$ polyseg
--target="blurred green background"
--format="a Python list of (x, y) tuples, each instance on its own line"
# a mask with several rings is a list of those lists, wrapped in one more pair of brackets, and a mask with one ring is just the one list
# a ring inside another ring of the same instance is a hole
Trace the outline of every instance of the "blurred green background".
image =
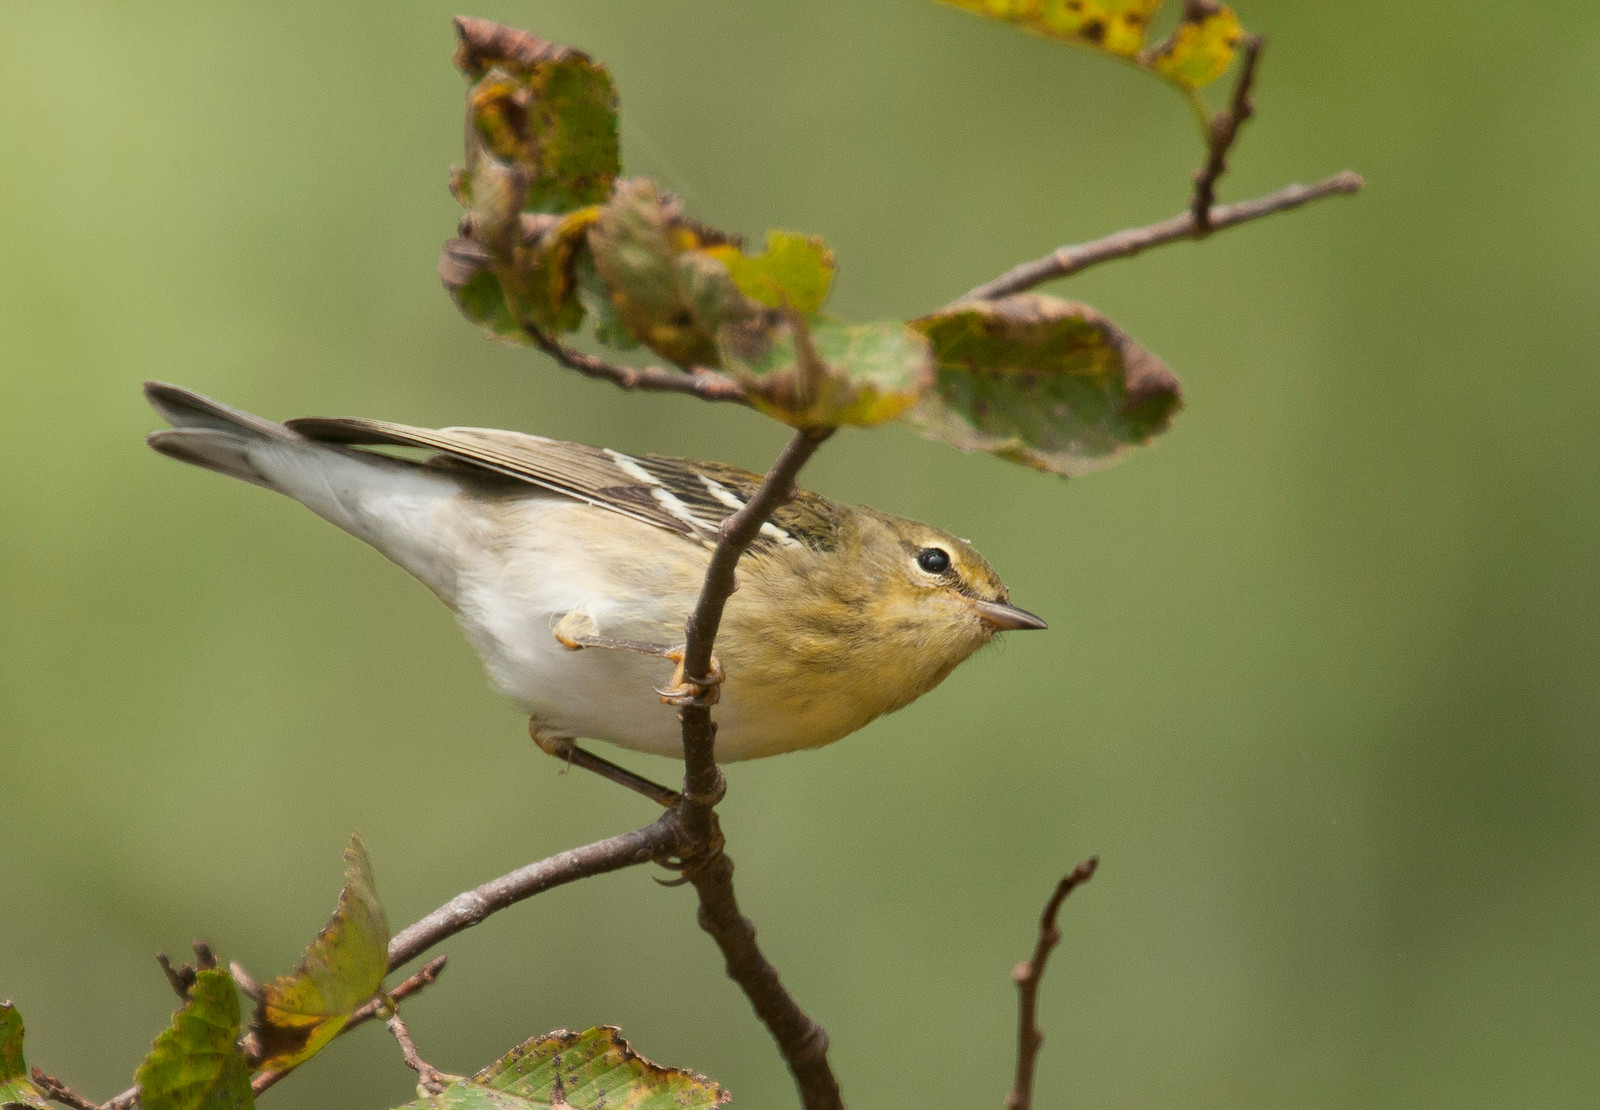
[[(920, 703), (827, 750), (732, 768), (724, 818), (745, 904), (788, 984), (830, 1031), (846, 1097), (855, 1107), (998, 1106), (1010, 1081), (1015, 1001), (1008, 978), (1055, 876), (1091, 852), (1104, 868), (1064, 912), (1065, 939), (1044, 990), (1040, 1107), (1591, 1107), (1600, 1078), (1600, 471), (1595, 462), (1600, 13), (1577, 2), (1508, 7), (1241, 0), (1241, 17), (1272, 40), (1225, 200), (1352, 167), (1369, 177), (1367, 192), (1102, 269), (1051, 289), (1102, 308), (1181, 374), (1190, 404), (1165, 439), (1109, 472), (1069, 483), (920, 441), (904, 429), (843, 433), (809, 470), (808, 485), (969, 535), (1052, 630), (987, 650)], [(397, 927), (495, 873), (648, 819), (646, 803), (538, 754), (439, 604), (398, 569), (285, 499), (174, 464), (145, 449), (141, 378), (169, 378), (268, 415), (363, 414), (423, 424), (492, 424), (596, 443), (765, 466), (784, 433), (748, 411), (617, 392), (480, 337), (438, 288), (434, 261), (458, 214), (444, 182), (458, 151), (462, 82), (451, 66), (451, 4), (62, 3), (9, 5), (0, 52), (0, 466), (0, 988), (26, 1015), (31, 1058), (100, 1098), (120, 1090), (174, 1003), (150, 955), (202, 935), (260, 975), (286, 969), (331, 909), (346, 835), (362, 830)], [(1200, 152), (1189, 114), (1173, 92), (1139, 72), (920, 0), (800, 4), (551, 0), (472, 9), (593, 51), (622, 87), (626, 167), (678, 190), (695, 216), (758, 238), (769, 225), (824, 234), (842, 261), (833, 310), (856, 320), (914, 315), (1044, 249), (1178, 212)], [(446, 944), (451, 970), (407, 1015), (431, 1061), (464, 1072), (537, 1031), (616, 1022), (644, 1053), (724, 1079), (745, 1108), (794, 1104), (783, 1066), (694, 921), (691, 891), (661, 889), (643, 868), (546, 894)], [(413, 1089), (392, 1042), (376, 1025), (341, 1041), (267, 1098), (274, 1107), (391, 1107)]]

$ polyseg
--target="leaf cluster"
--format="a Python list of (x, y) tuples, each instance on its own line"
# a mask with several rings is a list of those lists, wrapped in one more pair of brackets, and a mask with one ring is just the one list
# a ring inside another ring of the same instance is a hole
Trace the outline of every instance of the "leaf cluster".
[(440, 257), (440, 276), (463, 314), (499, 339), (548, 347), (588, 324), (593, 340), (616, 351), (647, 348), (689, 374), (721, 373), (738, 381), (747, 404), (795, 428), (866, 426), (900, 419), (927, 437), (1064, 475), (1092, 472), (1164, 430), (1181, 403), (1177, 381), (1160, 361), (1087, 306), (1037, 295), (960, 303), (913, 320), (848, 323), (824, 312), (837, 270), (835, 255), (816, 235), (770, 230), (760, 251), (748, 250), (739, 236), (697, 222), (652, 181), (621, 176), (616, 91), (608, 70), (586, 54), (492, 22), (459, 18), (457, 64), (467, 78), (464, 164), (452, 175), (452, 190), (466, 211)]
[[(145, 1110), (250, 1110), (258, 1090), (309, 1059), (351, 1025), (373, 1016), (396, 1016), (401, 990), (391, 995), (382, 988), (388, 969), (389, 930), (362, 838), (354, 835), (345, 852), (345, 880), (334, 914), (290, 973), (259, 986), (240, 967), (221, 968), (204, 945), (197, 946), (198, 966), (168, 970), (185, 999), (136, 1071), (134, 1088), (107, 1104), (112, 1107), (140, 1106)], [(718, 1106), (730, 1097), (724, 1088), (700, 1075), (655, 1064), (634, 1052), (616, 1028), (607, 1026), (576, 1033), (560, 1030), (528, 1040), (471, 1077), (448, 1076), (435, 1092), (419, 1088), (419, 1098), (402, 1108), (438, 1107), (465, 1110), (532, 1110), (545, 1107), (570, 1107), (574, 1110), (667, 1110)], [(31, 1079), (23, 1055), (23, 1022), (14, 1005), (0, 1002), (0, 1110), (45, 1110), (52, 1098), (71, 1094), (36, 1069)], [(249, 1021), (244, 1020), (241, 992), (255, 1003)]]

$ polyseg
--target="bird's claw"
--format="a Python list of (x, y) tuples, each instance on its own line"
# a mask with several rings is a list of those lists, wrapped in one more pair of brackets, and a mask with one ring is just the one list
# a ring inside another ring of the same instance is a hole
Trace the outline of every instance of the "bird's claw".
[(724, 669), (718, 658), (713, 654), (710, 660), (710, 675), (690, 679), (684, 672), (685, 646), (679, 646), (665, 652), (666, 657), (672, 659), (677, 665), (671, 680), (667, 686), (656, 690), (663, 703), (681, 707), (698, 706), (710, 708), (720, 701), (720, 688), (726, 677)]

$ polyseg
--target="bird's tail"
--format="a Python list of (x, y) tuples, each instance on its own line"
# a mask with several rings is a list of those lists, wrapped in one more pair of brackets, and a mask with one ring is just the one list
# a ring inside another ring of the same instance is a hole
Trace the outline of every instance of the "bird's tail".
[(143, 392), (150, 403), (174, 427), (149, 433), (146, 443), (164, 455), (271, 489), (283, 492), (254, 456), (252, 449), (274, 444), (290, 450), (308, 448), (312, 445), (282, 425), (231, 407), (179, 386), (146, 381)]
[(282, 493), (296, 500), (326, 520), (368, 542), (439, 592), (448, 588), (447, 561), (440, 559), (436, 511), (457, 497), (460, 487), (441, 475), (408, 460), (311, 440), (286, 426), (231, 407), (184, 388), (148, 381), (143, 389), (152, 406), (174, 426), (148, 434), (147, 443), (162, 454)]

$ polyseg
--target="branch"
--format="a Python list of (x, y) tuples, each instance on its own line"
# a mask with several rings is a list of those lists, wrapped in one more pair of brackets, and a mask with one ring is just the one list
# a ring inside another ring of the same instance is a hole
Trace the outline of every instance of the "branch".
[(1013, 970), (1012, 977), (1019, 989), (1019, 1029), (1016, 1074), (1013, 1089), (1006, 1100), (1007, 1110), (1030, 1110), (1037, 1056), (1044, 1039), (1036, 1024), (1038, 992), (1049, 954), (1061, 939), (1055, 921), (1061, 905), (1071, 891), (1089, 879), (1097, 868), (1098, 858), (1089, 858), (1060, 880), (1041, 916), (1039, 935), (1032, 957), (1019, 963)]
[(663, 858), (678, 850), (680, 836), (678, 823), (669, 811), (650, 825), (557, 854), (516, 870), (463, 893), (394, 936), (389, 943), (389, 968), (396, 969), (445, 939), (481, 922), (489, 915), (543, 891), (580, 879)]
[(686, 872), (700, 899), (699, 924), (717, 943), (724, 956), (727, 976), (739, 985), (774, 1038), (794, 1078), (805, 1110), (843, 1110), (840, 1087), (826, 1058), (830, 1040), (824, 1028), (807, 1015), (782, 984), (776, 969), (764, 956), (756, 943), (754, 924), (740, 913), (732, 882), (733, 862), (720, 852), (706, 864)]
[[(839, 1085), (827, 1061), (828, 1038), (825, 1030), (805, 1013), (781, 983), (777, 971), (756, 946), (754, 925), (740, 913), (732, 881), (733, 863), (724, 853), (714, 808), (724, 792), (724, 781), (715, 759), (715, 730), (708, 700), (702, 696), (681, 709), (685, 765), (683, 796), (671, 812), (680, 816), (685, 837), (684, 875), (695, 887), (700, 903), (698, 921), (723, 952), (728, 976), (739, 985), (776, 1042), (796, 1082), (805, 1110), (843, 1110)], [(725, 522), (708, 566), (698, 602), (687, 624), (682, 674), (690, 685), (711, 672), (712, 650), (726, 602), (736, 586), (736, 564), (774, 510), (794, 496), (797, 474), (834, 429), (817, 428), (798, 430), (751, 499)]]
[(391, 1009), (387, 1022), (387, 1028), (400, 1047), (404, 1063), (418, 1074), (420, 1086), (431, 1095), (439, 1095), (447, 1084), (440, 1072), (421, 1058), (415, 1042), (410, 1035), (409, 1030), (397, 1009)]
[(31, 1077), (34, 1086), (49, 1099), (74, 1108), (74, 1110), (101, 1110), (99, 1105), (79, 1094), (62, 1081), (46, 1073), (35, 1065), (31, 1070)]
[(727, 375), (705, 368), (683, 371), (657, 366), (638, 368), (622, 366), (566, 346), (529, 320), (519, 319), (518, 323), (533, 343), (563, 366), (595, 379), (608, 381), (623, 389), (650, 392), (672, 392), (691, 395), (707, 401), (726, 401), (746, 403), (747, 395), (743, 385)]
[(1254, 113), (1254, 105), (1250, 95), (1263, 40), (1260, 36), (1250, 36), (1245, 40), (1242, 60), (1228, 109), (1217, 114), (1209, 123), (1207, 129), (1208, 158), (1194, 176), (1195, 187), (1190, 212), (1199, 235), (1211, 231), (1216, 182), (1228, 168), (1227, 156), (1242, 126)]
[(1211, 208), (1208, 222), (1202, 228), (1191, 211), (1152, 225), (1123, 230), (1090, 242), (1060, 247), (1042, 258), (1019, 265), (992, 280), (969, 291), (958, 301), (993, 299), (1019, 293), (1054, 279), (1072, 275), (1100, 263), (1134, 256), (1149, 248), (1180, 240), (1201, 238), (1211, 232), (1245, 223), (1279, 212), (1290, 210), (1328, 196), (1355, 194), (1365, 183), (1359, 175), (1349, 170), (1309, 185), (1294, 184), (1260, 198)]

